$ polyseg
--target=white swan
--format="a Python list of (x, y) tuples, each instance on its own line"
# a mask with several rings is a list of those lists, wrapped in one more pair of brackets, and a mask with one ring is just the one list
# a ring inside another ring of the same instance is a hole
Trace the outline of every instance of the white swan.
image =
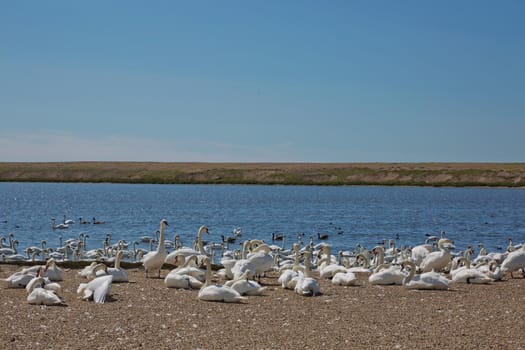
[(197, 267), (197, 263), (198, 259), (196, 255), (191, 256), (186, 259), (183, 255), (179, 255), (177, 261), (179, 264), (183, 265), (174, 269), (169, 273), (174, 273), (191, 276), (204, 283), (205, 279), (206, 271), (201, 269)]
[(181, 261), (183, 262), (183, 266), (174, 269), (170, 271), (167, 275), (164, 280), (165, 285), (169, 288), (194, 289), (199, 289), (203, 286), (203, 282), (205, 278), (205, 272), (201, 270), (194, 266), (191, 266), (198, 258), (194, 255), (187, 259), (185, 259), (183, 255), (178, 255), (177, 262)]
[(326, 254), (322, 259), (318, 259), (317, 262), (320, 277), (329, 279), (333, 277), (335, 274), (340, 273), (344, 273), (348, 272), (346, 268), (344, 266), (332, 263), (331, 262), (330, 254)]
[(74, 224), (75, 222), (75, 221), (70, 219), (66, 219), (66, 215), (64, 215), (63, 223), (67, 225)]
[(211, 284), (211, 264), (210, 260), (207, 256), (204, 260), (207, 268), (206, 275), (206, 282), (200, 290), (198, 294), (198, 300), (210, 301), (231, 302), (239, 302), (245, 299), (245, 297), (243, 297), (235, 290), (229, 287), (224, 286), (220, 285)]
[(62, 223), (57, 225), (56, 222), (56, 221), (54, 218), (50, 220), (52, 220), (52, 228), (53, 230), (58, 229), (68, 229), (69, 227), (69, 225)]
[(166, 263), (175, 265), (176, 260), (177, 255), (183, 255), (186, 257), (193, 255), (202, 256), (206, 256), (206, 253), (204, 249), (202, 238), (203, 233), (209, 233), (209, 230), (207, 226), (203, 225), (199, 229), (197, 233), (197, 243), (198, 251), (192, 248), (186, 247), (180, 248), (175, 250), (166, 256), (165, 261)]
[(294, 290), (297, 294), (305, 296), (317, 296), (320, 292), (320, 287), (318, 283), (315, 279), (310, 276), (311, 268), (311, 253), (308, 251), (303, 252), (305, 269), (304, 275), (301, 273), (297, 279), (296, 285)]
[(455, 271), (451, 271), (451, 278), (453, 282), (460, 283), (487, 284), (494, 280), (488, 276), (477, 269), (471, 267), (469, 258), (461, 258), (459, 259), (465, 262), (465, 267), (458, 269)]
[(450, 262), (452, 258), (450, 251), (450, 249), (454, 249), (454, 247), (451, 240), (447, 239), (440, 239), (438, 242), (438, 251), (430, 253), (424, 258), (419, 267), (422, 272), (429, 272), (433, 270), (436, 271), (440, 271), (446, 267)]
[(92, 267), (91, 268), (92, 265), (85, 267), (83, 271), (82, 269), (83, 274), (82, 277), (84, 277), (90, 280), (94, 279), (98, 277), (107, 275), (108, 267), (103, 263), (94, 263), (96, 264)]
[(115, 264), (113, 268), (107, 268), (103, 270), (105, 271), (100, 270), (96, 273), (97, 277), (100, 276), (107, 274), (113, 276), (113, 282), (129, 282), (128, 275), (127, 271), (125, 269), (121, 268), (121, 262), (124, 252), (121, 250), (119, 250), (116, 255), (115, 260)]
[(77, 290), (77, 294), (82, 294), (82, 300), (88, 300), (93, 299), (97, 303), (105, 303), (106, 298), (109, 294), (111, 285), (113, 279), (113, 275), (106, 275), (94, 279), (87, 283), (81, 283)]
[(403, 279), (409, 274), (402, 272), (401, 266), (395, 265), (390, 266), (386, 264), (382, 264), (377, 267), (374, 272), (369, 277), (369, 283), (375, 285), (403, 285)]
[(164, 282), (167, 288), (190, 289), (200, 289), (204, 284), (196, 278), (190, 275), (180, 274), (172, 271), (165, 276)]
[(39, 270), (41, 271), (38, 271), (36, 277), (33, 278), (25, 287), (29, 294), (35, 287), (35, 285), (39, 285), (43, 288), (47, 290), (53, 291), (55, 294), (60, 295), (62, 291), (61, 287), (58, 283), (54, 282), (52, 282), (46, 277), (42, 277), (40, 273), (43, 270)]
[(361, 263), (362, 265), (353, 266), (347, 268), (347, 271), (353, 273), (359, 278), (365, 279), (369, 277), (372, 273), (373, 272), (371, 268), (370, 267), (370, 261), (366, 254), (360, 253), (356, 255), (355, 262), (357, 264)]
[(57, 295), (53, 290), (44, 289), (44, 277), (38, 277), (34, 279), (29, 287), (28, 292), (27, 300), (29, 304), (38, 305), (63, 305), (65, 304), (64, 300)]
[(503, 272), (508, 272), (511, 274), (511, 278), (515, 278), (512, 273), (519, 270), (521, 268), (525, 277), (525, 243), (522, 248), (510, 252), (506, 258), (502, 261), (501, 268)]
[(157, 277), (160, 278), (160, 271), (167, 255), (166, 250), (164, 243), (165, 237), (165, 226), (169, 226), (167, 220), (162, 219), (160, 223), (160, 233), (158, 245), (156, 250), (148, 253), (143, 257), (143, 264), (145, 271), (145, 275), (147, 279), (148, 275), (148, 272), (154, 270), (158, 271)]
[(435, 236), (431, 237), (430, 237), (425, 240), (425, 244), (418, 245), (416, 246), (411, 249), (411, 259), (417, 267), (418, 266), (419, 266), (426, 256), (432, 252), (432, 245), (428, 243), (432, 241), (435, 241), (439, 238)]
[(250, 271), (248, 278), (252, 279), (255, 275), (256, 270), (256, 266), (247, 258), (248, 248), (251, 244), (250, 240), (246, 240), (242, 246), (242, 259), (236, 260), (234, 265), (231, 269), (231, 272), (235, 280), (239, 279), (243, 275), (245, 271)]
[(49, 278), (49, 280), (54, 281), (62, 281), (63, 279), (63, 272), (61, 268), (56, 264), (55, 258), (51, 258), (47, 260), (44, 270), (41, 276)]
[(92, 261), (90, 265), (86, 266), (80, 271), (77, 274), (81, 277), (88, 278), (92, 273), (93, 269), (97, 264), (97, 262), (96, 261)]
[(7, 288), (25, 288), (30, 281), (35, 277), (36, 277), (36, 272), (30, 272), (24, 273), (19, 271), (14, 273), (8, 277), (4, 279), (1, 279), (7, 284)]
[(402, 267), (409, 266), (410, 268), (409, 274), (403, 280), (403, 286), (408, 289), (433, 290), (447, 290), (449, 287), (449, 280), (444, 277), (440, 274), (434, 271), (430, 272), (423, 273), (419, 275), (415, 275), (416, 266), (413, 262), (409, 261), (402, 262)]
[(278, 283), (283, 287), (281, 288), (294, 290), (299, 276), (299, 272), (304, 273), (304, 266), (299, 265), (299, 245), (295, 243), (293, 246), (294, 254), (294, 262), (291, 269), (282, 270), (282, 272), (278, 279)]
[(332, 284), (336, 285), (345, 286), (351, 286), (358, 285), (358, 280), (355, 274), (352, 272), (346, 271), (348, 272), (337, 272), (332, 278)]
[[(267, 244), (261, 244), (254, 249), (251, 253), (247, 255), (247, 260), (255, 266), (255, 273), (259, 278), (260, 281), (260, 276), (266, 272), (273, 270), (274, 264), (274, 257), (270, 254), (271, 250)], [(249, 244), (253, 246), (253, 241)]]
[(503, 276), (503, 272), (501, 268), (497, 262), (495, 261), (491, 261), (487, 264), (481, 264), (475, 267), (477, 268), (477, 269), (495, 281), (499, 281), (501, 280)]
[(249, 280), (247, 276), (248, 276), (248, 271), (246, 271), (241, 278), (237, 280), (227, 281), (224, 285), (230, 287), (235, 290), (241, 295), (256, 296), (261, 295), (266, 289), (266, 287), (261, 287), (260, 284), (253, 280)]

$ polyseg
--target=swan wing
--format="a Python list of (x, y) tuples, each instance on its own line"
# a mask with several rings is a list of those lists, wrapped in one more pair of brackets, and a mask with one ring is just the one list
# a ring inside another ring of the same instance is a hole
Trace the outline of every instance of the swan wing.
[(165, 282), (166, 287), (171, 288), (177, 288), (188, 289), (190, 286), (188, 279), (186, 276), (171, 272), (165, 277), (164, 283)]
[(209, 301), (234, 302), (239, 302), (245, 298), (241, 296), (238, 292), (231, 288), (218, 285), (213, 285), (202, 288), (199, 292), (198, 297), (200, 300)]
[(40, 305), (57, 305), (64, 304), (64, 301), (53, 292), (51, 291), (40, 288), (36, 288), (28, 295), (27, 300), (29, 304)]
[(189, 284), (192, 289), (199, 289), (205, 284), (202, 282), (198, 279), (193, 276), (189, 275), (185, 276), (187, 277)]
[(103, 276), (96, 279), (91, 282), (98, 282), (93, 286), (94, 288), (94, 293), (93, 298), (96, 303), (104, 303), (108, 294), (109, 294), (110, 289), (113, 278), (112, 274), (107, 276)]

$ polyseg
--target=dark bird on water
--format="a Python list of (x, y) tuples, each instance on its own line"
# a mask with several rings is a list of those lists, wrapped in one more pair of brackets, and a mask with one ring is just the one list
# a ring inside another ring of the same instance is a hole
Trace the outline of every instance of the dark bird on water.
[(318, 232), (318, 239), (320, 240), (324, 240), (328, 239), (329, 235), (326, 233), (321, 234), (321, 233)]

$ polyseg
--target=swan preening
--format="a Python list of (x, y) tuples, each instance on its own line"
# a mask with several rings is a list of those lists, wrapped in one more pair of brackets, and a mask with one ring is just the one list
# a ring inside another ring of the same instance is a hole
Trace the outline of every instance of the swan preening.
[(203, 282), (205, 278), (206, 272), (196, 267), (197, 255), (190, 256), (187, 260), (182, 254), (177, 256), (176, 262), (180, 262), (182, 266), (176, 268), (169, 272), (166, 276), (164, 280), (165, 285), (170, 288), (189, 289), (199, 289), (203, 286)]
[[(42, 277), (34, 277), (30, 282), (27, 287), (28, 297), (27, 295), (27, 300), (29, 304), (40, 305), (65, 305), (65, 301), (58, 295), (56, 290), (49, 287), (45, 285), (45, 279)], [(58, 285), (58, 290), (60, 290), (59, 287)]]
[(97, 303), (104, 303), (110, 291), (111, 284), (113, 280), (113, 275), (105, 275), (96, 278), (87, 283), (81, 283), (77, 290), (77, 294), (81, 294), (82, 300), (93, 300)]

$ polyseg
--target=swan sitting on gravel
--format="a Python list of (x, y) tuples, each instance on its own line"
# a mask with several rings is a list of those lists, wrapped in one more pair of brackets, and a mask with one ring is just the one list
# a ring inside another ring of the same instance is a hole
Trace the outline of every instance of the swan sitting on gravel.
[(369, 283), (375, 285), (403, 285), (403, 279), (408, 276), (403, 270), (402, 272), (401, 266), (395, 265), (390, 266), (386, 264), (382, 264), (376, 268), (374, 273), (369, 276)]
[[(99, 277), (105, 275), (113, 275), (113, 282), (129, 282), (128, 275), (127, 271), (120, 266), (121, 261), (124, 253), (122, 250), (119, 250), (116, 255), (115, 260), (115, 267), (102, 269), (102, 268), (96, 272), (96, 276)], [(95, 265), (95, 269), (97, 268)]]
[(56, 264), (56, 260), (53, 258), (49, 258), (46, 263), (43, 273), (41, 275), (42, 277), (46, 277), (50, 279), (52, 281), (62, 281), (63, 279), (63, 272), (61, 268)]
[(94, 279), (87, 283), (81, 283), (77, 290), (77, 294), (82, 294), (82, 300), (89, 300), (93, 299), (97, 303), (105, 303), (106, 298), (109, 294), (111, 285), (113, 279), (113, 275), (106, 275)]
[(6, 282), (7, 288), (25, 288), (30, 281), (35, 277), (36, 277), (36, 272), (31, 271), (24, 273), (26, 272), (24, 272), (19, 271), (14, 273), (8, 277), (2, 280)]
[(25, 288), (29, 294), (35, 287), (35, 285), (40, 285), (40, 287), (54, 292), (55, 294), (60, 295), (62, 291), (61, 287), (58, 283), (54, 282), (50, 282), (52, 281), (47, 277), (43, 277), (42, 274), (43, 268), (40, 268), (37, 272), (36, 276), (30, 281), (28, 283)]
[(429, 272), (433, 270), (438, 272), (445, 268), (450, 262), (452, 258), (450, 251), (452, 249), (454, 249), (454, 245), (453, 245), (451, 240), (447, 239), (440, 239), (438, 242), (438, 249), (440, 250), (428, 254), (423, 260), (420, 265), (420, 270), (423, 272)]
[(515, 278), (512, 273), (521, 269), (525, 278), (525, 244), (523, 244), (522, 248), (510, 252), (501, 265), (502, 272), (510, 272), (511, 278)]
[[(202, 281), (203, 281), (205, 277), (205, 273), (201, 270), (194, 266), (189, 266), (197, 260), (197, 256), (193, 255), (189, 259), (185, 259), (183, 255), (177, 255), (177, 262), (181, 261), (185, 262), (183, 266), (176, 268), (170, 271), (167, 275), (164, 280), (166, 287), (170, 288), (193, 289), (200, 289), (203, 285)], [(203, 278), (201, 281), (201, 273)]]
[(462, 257), (458, 260), (465, 262), (465, 268), (460, 268), (455, 271), (451, 271), (452, 281), (458, 283), (466, 283), (481, 284), (485, 284), (493, 282), (493, 279), (489, 277), (478, 269), (472, 268), (471, 269), (470, 260)]
[(198, 299), (206, 301), (235, 302), (239, 302), (245, 299), (245, 297), (243, 297), (235, 290), (229, 287), (221, 285), (212, 284), (211, 279), (211, 264), (210, 259), (206, 257), (203, 262), (207, 265), (206, 278), (206, 282), (200, 290), (198, 294)]
[(438, 273), (433, 271), (420, 274), (420, 275), (415, 276), (415, 272), (416, 268), (415, 264), (410, 261), (406, 261), (402, 263), (402, 267), (409, 266), (410, 270), (408, 276), (403, 279), (403, 286), (408, 289), (435, 290), (445, 290), (449, 289), (449, 280)]
[(307, 296), (317, 296), (320, 292), (320, 287), (318, 283), (315, 279), (310, 276), (311, 268), (311, 254), (308, 250), (303, 253), (304, 259), (305, 270), (304, 274), (300, 274), (297, 280), (295, 288), (295, 292), (300, 295)]
[(65, 304), (64, 300), (60, 297), (52, 290), (44, 289), (43, 287), (45, 282), (43, 277), (37, 277), (30, 282), (32, 283), (27, 285), (29, 286), (27, 300), (29, 304), (40, 305), (63, 305)]
[(266, 290), (266, 287), (261, 287), (260, 284), (253, 280), (249, 280), (248, 277), (249, 271), (245, 271), (245, 272), (240, 279), (236, 280), (227, 281), (224, 285), (230, 287), (235, 290), (241, 295), (245, 295), (252, 296), (262, 295), (263, 291)]

